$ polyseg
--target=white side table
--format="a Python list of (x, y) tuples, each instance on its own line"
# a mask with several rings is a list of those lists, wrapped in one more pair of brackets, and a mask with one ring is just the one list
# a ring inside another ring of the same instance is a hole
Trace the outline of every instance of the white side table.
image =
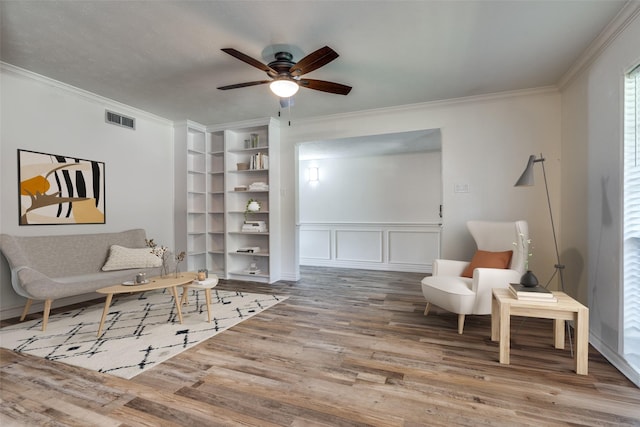
[(188, 289), (204, 290), (205, 294), (205, 298), (207, 307), (208, 317), (208, 322), (210, 323), (212, 318), (211, 313), (211, 289), (218, 285), (218, 278), (216, 275), (212, 275), (212, 276), (202, 281), (194, 280), (191, 282), (183, 285), (183, 290), (180, 304), (183, 305), (188, 303)]

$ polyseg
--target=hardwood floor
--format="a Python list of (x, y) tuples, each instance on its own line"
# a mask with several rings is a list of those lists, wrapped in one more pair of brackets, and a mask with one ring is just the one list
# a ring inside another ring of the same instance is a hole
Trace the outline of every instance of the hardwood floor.
[(289, 299), (129, 380), (98, 373), (1, 349), (0, 377), (1, 383), (0, 420), (2, 425), (100, 426), (229, 425), (274, 426), (479, 426), (483, 425), (528, 426), (578, 425), (601, 426), (640, 425), (640, 391), (597, 352), (590, 347), (588, 376), (576, 375), (569, 350), (554, 350), (551, 320), (539, 319), (513, 320), (511, 365), (498, 364), (498, 344), (490, 341), (490, 316), (467, 316), (464, 335), (457, 335), (457, 316), (435, 308), (427, 317), (423, 316), (424, 303), (419, 284), (423, 274), (304, 267), (300, 282), (279, 282), (270, 286), (246, 282), (221, 281), (219, 288), (288, 295)]

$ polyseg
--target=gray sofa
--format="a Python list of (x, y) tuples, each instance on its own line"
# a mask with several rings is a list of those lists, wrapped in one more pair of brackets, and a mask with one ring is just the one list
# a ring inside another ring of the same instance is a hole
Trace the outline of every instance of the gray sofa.
[(134, 229), (121, 232), (107, 233), (47, 236), (17, 236), (0, 234), (0, 249), (6, 258), (11, 269), (12, 286), (17, 293), (28, 299), (21, 317), (23, 321), (28, 312), (33, 300), (45, 300), (44, 306), (42, 330), (46, 329), (51, 303), (56, 299), (90, 293), (104, 287), (130, 280), (140, 271), (155, 275), (159, 272), (159, 268), (137, 268), (108, 271), (101, 270), (109, 256), (111, 245), (117, 245), (129, 248), (146, 248), (146, 232), (142, 229)]

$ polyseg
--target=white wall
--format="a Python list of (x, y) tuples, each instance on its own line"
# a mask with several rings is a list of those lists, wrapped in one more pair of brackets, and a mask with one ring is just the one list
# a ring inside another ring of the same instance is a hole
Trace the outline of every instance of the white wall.
[[(427, 222), (438, 223), (441, 188), (441, 152), (422, 152), (390, 155), (321, 159), (300, 161), (299, 196), (300, 222)], [(306, 169), (312, 166), (319, 167), (320, 178), (319, 182), (308, 182), (305, 175)]]
[(623, 80), (625, 72), (640, 62), (640, 4), (634, 4), (618, 17), (622, 30), (599, 55), (595, 61), (572, 80), (563, 90), (563, 151), (565, 155), (563, 165), (563, 194), (568, 195), (563, 204), (562, 232), (564, 253), (569, 254), (564, 261), (568, 266), (568, 282), (590, 309), (590, 342), (606, 357), (636, 383), (640, 385), (640, 377), (632, 372), (623, 359), (622, 338), (623, 326), (622, 299), (622, 214)]
[[(283, 277), (298, 277), (295, 183), (296, 178), (295, 147), (298, 143), (338, 138), (440, 128), (442, 136), (443, 202), (444, 206), (442, 256), (448, 258), (470, 259), (476, 247), (466, 229), (466, 220), (473, 219), (508, 220), (524, 219), (528, 221), (535, 249), (531, 267), (543, 280), (551, 275), (555, 261), (544, 189), (539, 170), (537, 175), (538, 185), (530, 188), (514, 188), (513, 185), (523, 170), (529, 155), (543, 152), (547, 160), (546, 164), (555, 216), (559, 221), (560, 174), (561, 100), (559, 92), (550, 89), (415, 105), (306, 120), (294, 121), (291, 127), (282, 126), (281, 156), (283, 219)], [(470, 193), (454, 193), (454, 184), (469, 184)]]
[[(148, 236), (165, 245), (173, 246), (173, 156), (172, 152), (173, 132), (172, 123), (165, 120), (28, 72), (3, 64), (0, 70), (1, 97), (0, 180), (0, 232), (19, 235), (49, 235), (119, 231), (132, 228), (146, 228)], [(50, 225), (18, 226), (17, 148), (105, 162), (106, 225)], [(0, 256), (0, 316), (14, 315), (25, 301), (12, 290), (6, 259)], [(136, 118), (136, 131), (104, 123), (105, 108)]]

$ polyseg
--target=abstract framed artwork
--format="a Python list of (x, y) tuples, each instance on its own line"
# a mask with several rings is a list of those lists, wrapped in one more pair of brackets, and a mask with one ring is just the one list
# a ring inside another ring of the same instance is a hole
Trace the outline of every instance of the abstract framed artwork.
[(65, 156), (18, 149), (19, 213), (19, 225), (85, 224), (105, 224), (105, 163)]

